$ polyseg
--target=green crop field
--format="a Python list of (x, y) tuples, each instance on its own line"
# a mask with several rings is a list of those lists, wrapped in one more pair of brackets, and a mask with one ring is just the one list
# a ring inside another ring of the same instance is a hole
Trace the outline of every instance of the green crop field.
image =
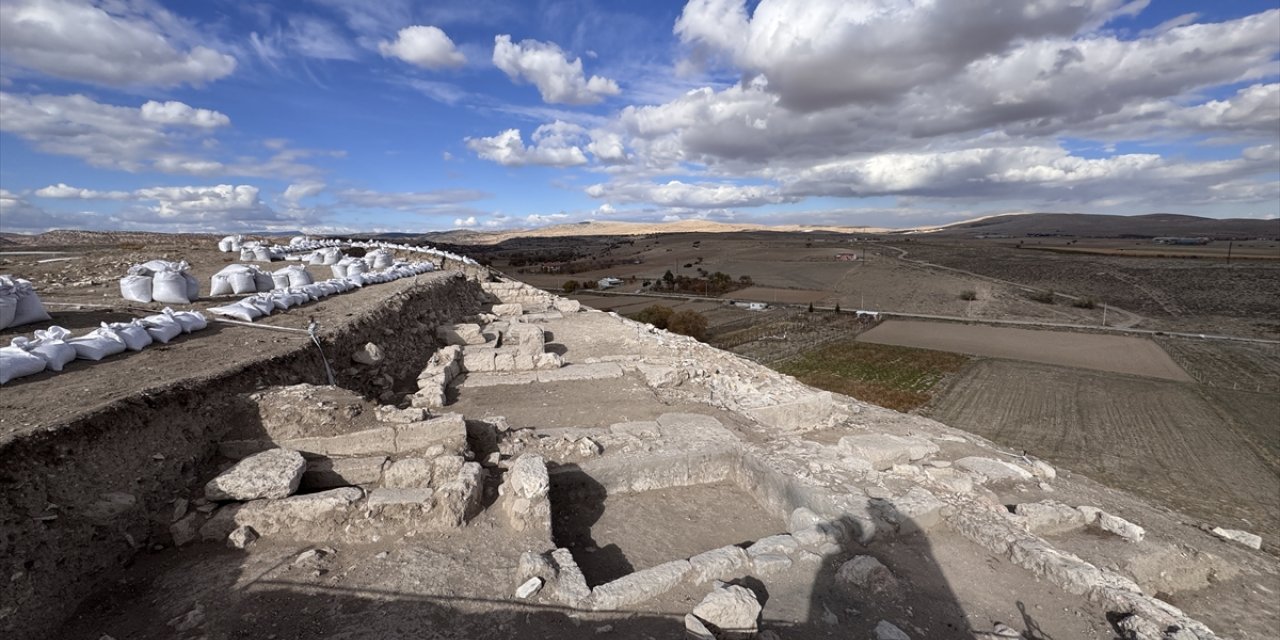
[(858, 342), (851, 339), (828, 343), (774, 365), (775, 370), (794, 376), (805, 384), (854, 397), (861, 400), (900, 411), (910, 411), (928, 402), (933, 388), (947, 376), (957, 372), (972, 359), (964, 355), (923, 349)]

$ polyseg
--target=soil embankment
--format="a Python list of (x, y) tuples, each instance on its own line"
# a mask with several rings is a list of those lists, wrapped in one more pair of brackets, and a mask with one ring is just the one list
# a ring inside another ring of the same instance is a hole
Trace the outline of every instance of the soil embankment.
[[(210, 330), (164, 345), (90, 364), (56, 375), (44, 374), (6, 386), (0, 396), (0, 571), (9, 579), (0, 593), (0, 635), (10, 638), (42, 637), (75, 609), (75, 605), (143, 551), (166, 541), (175, 495), (209, 473), (220, 437), (234, 426), (236, 396), (270, 385), (327, 382), (326, 367), (308, 334), (213, 323)], [(320, 325), (319, 339), (339, 385), (372, 397), (414, 382), (413, 378), (436, 348), (435, 327), (479, 310), (483, 295), (479, 285), (455, 272), (438, 273), (371, 287), (296, 309), (272, 323), (304, 328), (311, 318)], [(387, 358), (374, 367), (353, 365), (351, 355), (370, 341), (380, 345)]]

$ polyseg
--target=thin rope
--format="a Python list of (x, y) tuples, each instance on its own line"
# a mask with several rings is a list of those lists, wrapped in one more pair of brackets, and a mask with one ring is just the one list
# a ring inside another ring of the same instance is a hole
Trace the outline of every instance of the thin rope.
[(311, 319), (307, 330), (320, 353), (322, 362), (323, 363), (328, 380), (330, 386), (337, 386), (332, 370), (319, 340), (316, 332), (318, 325), (314, 319)]

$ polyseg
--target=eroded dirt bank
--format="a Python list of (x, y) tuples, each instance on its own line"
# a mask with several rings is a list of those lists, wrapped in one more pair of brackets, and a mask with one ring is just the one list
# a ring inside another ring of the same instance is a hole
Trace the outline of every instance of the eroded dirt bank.
[[(43, 637), (75, 609), (78, 602), (130, 563), (138, 552), (167, 542), (174, 495), (206, 474), (218, 442), (231, 426), (237, 395), (272, 385), (328, 382), (320, 353), (306, 334), (214, 323), (209, 331), (189, 336), (169, 345), (111, 359), (56, 376), (45, 374), (0, 391), (0, 575), (6, 577), (0, 591), (0, 635), (11, 638)], [(321, 344), (333, 368), (337, 384), (374, 398), (413, 378), (436, 348), (434, 327), (478, 310), (483, 295), (477, 283), (456, 272), (441, 272), (368, 288), (284, 313), (273, 324), (301, 328), (312, 318), (319, 323)], [(382, 347), (386, 359), (374, 366), (352, 364), (352, 354), (371, 341)]]

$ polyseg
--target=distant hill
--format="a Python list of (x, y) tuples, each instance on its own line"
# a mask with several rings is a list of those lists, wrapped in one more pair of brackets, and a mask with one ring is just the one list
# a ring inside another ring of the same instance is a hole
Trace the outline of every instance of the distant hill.
[[(788, 225), (771, 225), (752, 223), (728, 223), (700, 220), (682, 220), (677, 222), (657, 223), (610, 221), (588, 221), (529, 229), (507, 230), (491, 232), (464, 230), (428, 233), (414, 236), (428, 242), (478, 245), (499, 243), (516, 238), (541, 238), (587, 236), (630, 236), (675, 233), (724, 233), (754, 231), (793, 232), (820, 231), (843, 233), (883, 233), (890, 230), (878, 227)], [(400, 234), (382, 234), (387, 236)]]
[(1280, 238), (1280, 220), (1241, 219), (1217, 219), (1186, 215), (1162, 213), (1131, 216), (1065, 213), (1034, 213), (996, 216), (953, 224), (931, 231), (940, 235), (961, 235), (970, 236), (983, 234), (1004, 235), (1013, 237), (1034, 236), (1061, 236), (1107, 238), (1148, 238), (1166, 236), (1208, 237), (1214, 239)]

